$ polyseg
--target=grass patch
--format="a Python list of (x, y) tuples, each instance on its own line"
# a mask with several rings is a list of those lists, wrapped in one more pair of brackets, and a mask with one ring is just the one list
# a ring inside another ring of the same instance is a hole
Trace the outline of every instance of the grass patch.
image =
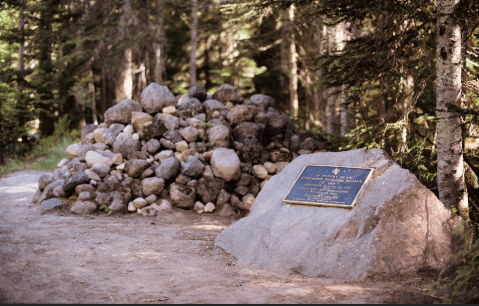
[[(42, 159), (35, 163), (34, 162), (33, 168), (37, 170), (51, 170), (55, 169), (57, 164), (64, 158), (66, 158), (65, 151), (68, 146), (74, 143), (71, 139), (63, 138), (60, 143), (53, 147), (48, 154), (47, 158)], [(38, 150), (43, 152), (45, 150)]]
[(5, 174), (11, 173), (18, 170), (23, 169), (24, 165), (22, 161), (15, 159), (10, 159), (5, 166), (0, 166), (0, 176), (4, 175)]

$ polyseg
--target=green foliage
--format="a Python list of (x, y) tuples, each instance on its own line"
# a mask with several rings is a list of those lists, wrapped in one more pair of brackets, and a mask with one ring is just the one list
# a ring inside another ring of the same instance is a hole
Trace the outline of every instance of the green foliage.
[(447, 281), (443, 284), (443, 275), (447, 269), (443, 269), (440, 273), (436, 282), (430, 286), (431, 290), (428, 294), (435, 295), (442, 292), (447, 292), (444, 301), (446, 303), (452, 303), (477, 302), (479, 299), (479, 239), (472, 243), (473, 230), (472, 228), (466, 229), (467, 226), (465, 220), (453, 232), (454, 235), (460, 235), (464, 242), (463, 249), (457, 254), (452, 257), (455, 258), (465, 258), (466, 264), (456, 270), (456, 275), (453, 280)]
[(106, 205), (101, 205), (99, 208), (99, 210), (105, 210), (105, 212), (109, 215), (113, 214), (112, 213), (112, 211), (108, 209)]
[(74, 143), (72, 142), (66, 138), (63, 138), (61, 142), (51, 149), (46, 158), (40, 160), (33, 165), (34, 169), (39, 170), (51, 170), (55, 169), (57, 164), (64, 158), (66, 158), (65, 151), (65, 149), (70, 145)]
[(67, 127), (70, 125), (67, 114), (59, 119), (55, 126), (55, 131), (53, 135), (39, 138), (39, 144), (33, 152), (26, 157), (31, 158), (47, 155), (47, 157), (38, 161), (34, 164), (34, 168), (38, 170), (42, 170), (55, 169), (56, 165), (64, 158), (66, 158), (65, 151), (69, 145), (79, 142), (81, 131), (79, 130), (71, 130)]
[(13, 172), (22, 169), (24, 166), (23, 162), (19, 160), (15, 159), (10, 159), (5, 166), (0, 166), (0, 176), (4, 174), (12, 173)]

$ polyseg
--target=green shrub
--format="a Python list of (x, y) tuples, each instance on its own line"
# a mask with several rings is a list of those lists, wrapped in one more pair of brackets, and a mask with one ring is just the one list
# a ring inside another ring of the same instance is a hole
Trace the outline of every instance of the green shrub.
[(74, 143), (74, 142), (66, 138), (63, 138), (61, 142), (54, 147), (48, 154), (49, 155), (45, 158), (40, 160), (33, 165), (34, 169), (41, 170), (51, 170), (55, 169), (56, 165), (64, 158), (66, 158), (65, 151), (68, 146)]
[(433, 289), (428, 294), (435, 295), (439, 292), (448, 292), (444, 298), (444, 303), (454, 303), (475, 302), (479, 301), (479, 261), (478, 257), (479, 253), (479, 239), (472, 243), (473, 227), (466, 231), (463, 230), (466, 223), (464, 220), (452, 234), (458, 235), (459, 232), (464, 232), (461, 237), (465, 240), (463, 249), (457, 254), (452, 257), (457, 258), (465, 258), (467, 263), (456, 270), (456, 277), (451, 281), (446, 281), (444, 285), (442, 277), (447, 269), (443, 269), (440, 273), (436, 282), (429, 286)]
[(0, 176), (4, 174), (12, 173), (13, 172), (22, 169), (23, 167), (24, 166), (22, 161), (14, 159), (10, 159), (5, 166), (0, 166)]

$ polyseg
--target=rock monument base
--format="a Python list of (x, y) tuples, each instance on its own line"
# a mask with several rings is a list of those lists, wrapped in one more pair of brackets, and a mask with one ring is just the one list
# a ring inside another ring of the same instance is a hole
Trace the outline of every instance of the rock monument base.
[[(451, 255), (456, 254), (462, 245), (461, 237), (452, 235), (455, 226), (460, 225), (461, 219), (447, 210), (434, 194), (418, 181), (414, 175), (394, 162), (383, 150), (375, 149), (367, 151), (361, 149), (336, 153), (320, 153), (303, 155), (295, 159), (280, 173), (272, 177), (265, 185), (252, 205), (250, 215), (229, 226), (217, 237), (215, 244), (237, 258), (239, 264), (282, 273), (298, 272), (311, 277), (323, 277), (352, 280), (360, 280), (369, 276), (384, 275), (388, 276), (412, 273), (426, 269), (440, 269), (458, 264), (457, 259), (452, 259)], [(353, 209), (286, 204), (283, 199), (306, 164), (352, 167), (375, 167), (372, 178), (365, 186)]]

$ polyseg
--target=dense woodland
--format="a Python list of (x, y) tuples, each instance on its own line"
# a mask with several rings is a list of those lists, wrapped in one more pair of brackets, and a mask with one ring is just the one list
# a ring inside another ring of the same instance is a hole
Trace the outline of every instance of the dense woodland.
[(399, 163), (412, 172), (437, 195), (445, 205), (465, 218), (476, 228), (479, 217), (479, 186), (476, 174), (479, 170), (478, 142), (479, 80), (479, 1), (471, 0), (122, 0), (3, 0), (0, 5), (0, 165), (8, 162), (18, 138), (30, 132), (44, 137), (55, 133), (55, 124), (62, 120), (73, 130), (86, 124), (102, 122), (105, 110), (126, 98), (138, 100), (143, 89), (153, 81), (166, 86), (176, 95), (185, 93), (194, 84), (204, 84), (209, 94), (225, 83), (238, 87), (246, 98), (255, 93), (270, 95), (275, 99), (277, 107), (293, 119), (297, 129), (309, 129), (323, 137), (329, 151), (379, 147), (385, 150)]
[[(260, 93), (274, 97), (278, 108), (295, 120), (297, 129), (310, 129), (324, 137), (330, 151), (378, 147), (383, 148), (401, 164), (413, 172), (450, 207), (466, 214), (467, 202), (464, 179), (469, 186), (469, 203), (479, 204), (474, 192), (479, 164), (476, 147), (479, 80), (479, 2), (471, 0), (456, 1), (408, 0), (360, 1), (344, 0), (91, 0), (7, 0), (1, 2), (0, 21), (0, 163), (5, 163), (13, 143), (28, 131), (44, 136), (54, 134), (55, 124), (63, 117), (73, 129), (85, 124), (102, 122), (105, 110), (125, 98), (138, 99), (143, 89), (152, 82), (167, 85), (174, 94), (183, 94), (194, 84), (204, 84), (210, 94), (223, 83), (238, 87), (244, 96)], [(448, 201), (439, 191), (453, 188), (452, 200)], [(441, 63), (454, 62), (454, 77)], [(454, 82), (456, 92), (449, 90), (450, 98), (442, 91)], [(441, 131), (454, 130), (455, 135), (445, 135), (452, 140), (444, 140)], [(451, 175), (456, 178), (452, 187), (442, 181), (451, 181)], [(31, 128), (35, 118), (39, 124), (37, 131)], [(438, 170), (444, 164), (454, 172)], [(441, 154), (455, 157), (444, 161)]]

